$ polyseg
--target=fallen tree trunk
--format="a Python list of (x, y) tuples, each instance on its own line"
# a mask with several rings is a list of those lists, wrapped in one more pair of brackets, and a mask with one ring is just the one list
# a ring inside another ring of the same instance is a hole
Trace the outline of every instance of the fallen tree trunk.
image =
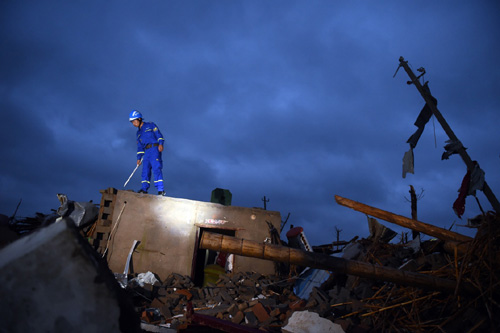
[(371, 216), (376, 217), (395, 224), (411, 229), (445, 241), (460, 242), (471, 242), (473, 238), (441, 228), (422, 222), (398, 215), (357, 202), (337, 195), (335, 195), (335, 199), (338, 204), (348, 207)]
[[(432, 276), (413, 272), (403, 271), (397, 269), (334, 257), (328, 255), (304, 251), (297, 249), (265, 243), (261, 243), (204, 231), (202, 235), (200, 243), (200, 248), (231, 253), (237, 255), (288, 263), (296, 265), (333, 271), (337, 273), (342, 273), (367, 278), (397, 283), (402, 285), (413, 286), (433, 290), (444, 291), (450, 293), (454, 293), (457, 286), (455, 281), (439, 278)], [(474, 292), (469, 285), (461, 284), (461, 291), (473, 293)]]

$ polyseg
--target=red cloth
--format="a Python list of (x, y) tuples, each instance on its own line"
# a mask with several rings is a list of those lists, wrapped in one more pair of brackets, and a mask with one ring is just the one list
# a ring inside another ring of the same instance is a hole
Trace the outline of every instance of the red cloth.
[(469, 191), (471, 173), (468, 170), (462, 181), (461, 187), (460, 188), (458, 197), (453, 204), (453, 209), (459, 218), (464, 214), (465, 210), (465, 201)]
[(220, 252), (217, 257), (216, 260), (216, 264), (217, 264), (222, 267), (226, 267), (225, 266), (227, 259), (228, 253), (224, 252)]

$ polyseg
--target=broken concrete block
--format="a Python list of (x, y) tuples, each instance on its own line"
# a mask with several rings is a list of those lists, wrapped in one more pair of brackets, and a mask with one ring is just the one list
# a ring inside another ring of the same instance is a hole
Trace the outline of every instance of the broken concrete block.
[(73, 225), (63, 222), (57, 222), (22, 238), (4, 248), (0, 253), (0, 293), (2, 297), (0, 308), (2, 315), (2, 328), (9, 332), (84, 332), (98, 331), (115, 332), (121, 331), (139, 332), (140, 328), (139, 316), (134, 310), (132, 302), (118, 284), (106, 265), (97, 255), (86, 240), (82, 238)]
[(282, 328), (282, 332), (293, 333), (334, 332), (332, 333), (344, 333), (344, 331), (340, 325), (334, 323), (329, 320), (320, 317), (317, 313), (313, 312), (305, 311), (295, 311), (289, 319), (287, 325)]

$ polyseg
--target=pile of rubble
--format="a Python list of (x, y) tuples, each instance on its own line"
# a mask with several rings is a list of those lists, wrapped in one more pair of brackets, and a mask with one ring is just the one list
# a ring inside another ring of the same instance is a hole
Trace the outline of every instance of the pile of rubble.
[(495, 331), (500, 328), (500, 306), (495, 300), (500, 296), (498, 292), (499, 278), (498, 258), (492, 258), (499, 252), (500, 220), (496, 217), (485, 223), (465, 254), (449, 254), (444, 250), (442, 241), (434, 240), (423, 242), (421, 248), (415, 253), (402, 244), (386, 244), (363, 240), (363, 253), (356, 259), (380, 265), (398, 267), (403, 270), (410, 270), (424, 274), (457, 281), (455, 292), (446, 292), (437, 288), (428, 290), (379, 281), (359, 278), (354, 276), (333, 276), (323, 287), (330, 290), (328, 295), (332, 296), (331, 306), (338, 324), (342, 321), (358, 324), (368, 331), (396, 332), (405, 331), (454, 332)]
[(293, 311), (304, 309), (306, 302), (293, 294), (293, 280), (281, 280), (276, 276), (263, 276), (258, 273), (240, 273), (229, 275), (220, 275), (219, 279), (215, 284), (209, 283), (204, 287), (196, 287), (189, 277), (173, 273), (162, 283), (133, 287), (134, 298), (137, 309), (141, 314), (142, 320), (154, 324), (167, 324), (163, 326), (178, 329), (189, 327), (193, 313), (209, 316), (236, 324), (242, 324), (252, 327), (281, 328)]
[(494, 215), (486, 215), (474, 240), (465, 254), (450, 254), (445, 251), (441, 240), (416, 241), (407, 243), (389, 243), (391, 231), (387, 229), (350, 244), (344, 251), (344, 255), (356, 260), (386, 267), (392, 267), (457, 281), (456, 292), (409, 287), (389, 282), (329, 272), (326, 280), (312, 281), (311, 293), (302, 298), (295, 293), (298, 282), (305, 276), (266, 276), (253, 272), (220, 275), (218, 282), (196, 287), (187, 276), (172, 274), (163, 282), (158, 281), (153, 285), (129, 285), (129, 290), (134, 296), (134, 304), (143, 322), (180, 331), (197, 325), (210, 326), (223, 331), (234, 331), (236, 326), (238, 330), (258, 329), (262, 331), (277, 332), (285, 331), (293, 314), (307, 311), (338, 325), (338, 332), (411, 331), (449, 332), (454, 331), (482, 331), (499, 328), (500, 307), (497, 301), (500, 270), (498, 263), (500, 228), (500, 219)]
[[(300, 323), (307, 323), (309, 331), (357, 332), (453, 332), (458, 331), (479, 332), (500, 330), (500, 264), (500, 215), (486, 213), (475, 218), (476, 236), (471, 238), (424, 224), (415, 220), (405, 221), (402, 217), (353, 202), (346, 203), (345, 198), (343, 202), (371, 216), (383, 217), (388, 221), (411, 223), (413, 231), (428, 228), (427, 232), (441, 236), (423, 242), (417, 234), (410, 242), (404, 233), (397, 242), (393, 241), (398, 234), (369, 217), (370, 236), (366, 238), (350, 240), (341, 253), (332, 254), (339, 260), (344, 260), (346, 265), (373, 269), (374, 273), (358, 270), (359, 274), (337, 268), (318, 268), (315, 264), (298, 266), (292, 262), (280, 261), (276, 275), (265, 275), (255, 272), (239, 272), (222, 274), (212, 282), (196, 285), (188, 276), (172, 273), (162, 282), (152, 273), (153, 278), (145, 282), (139, 277), (145, 273), (128, 275), (129, 281), (120, 288), (105, 263), (90, 246), (87, 241), (85, 228), (79, 227), (78, 232), (70, 230), (94, 208), (58, 210), (59, 214), (66, 223), (53, 223), (52, 228), (47, 228), (22, 238), (0, 253), (5, 273), (3, 288), (6, 293), (23, 287), (29, 293), (38, 292), (36, 300), (43, 300), (46, 294), (66, 295), (77, 292), (81, 298), (88, 297), (80, 306), (94, 306), (92, 295), (101, 295), (106, 301), (105, 305), (95, 309), (95, 327), (119, 327), (122, 331), (137, 332), (136, 325), (140, 321), (142, 330), (153, 332), (190, 332), (198, 330), (237, 332), (267, 331), (272, 332), (301, 332)], [(31, 313), (32, 321), (23, 322), (18, 319), (28, 314), (21, 308), (22, 298), (9, 297), (10, 301), (3, 305), (5, 311), (12, 313), (8, 327), (17, 328), (49, 327), (62, 324), (56, 319), (71, 300), (65, 296), (61, 296), (66, 303), (55, 304), (49, 309), (42, 305), (38, 318)], [(55, 283), (52, 276), (40, 279), (33, 261), (43, 266), (56, 265), (53, 271), (59, 271), (63, 265), (68, 277), (63, 278), (67, 285)], [(37, 215), (30, 226), (47, 223), (48, 216)], [(386, 272), (408, 272), (396, 281)], [(68, 327), (86, 319), (78, 318), (63, 322)], [(255, 253), (268, 253), (273, 249), (252, 247)], [(447, 282), (444, 286), (430, 283), (434, 277), (437, 282)], [(116, 295), (121, 299), (120, 308), (116, 309)], [(281, 244), (280, 249), (291, 249), (290, 244)], [(82, 266), (89, 276), (80, 276)], [(107, 292), (102, 280), (111, 286)], [(115, 312), (115, 323), (108, 315)], [(16, 282), (16, 287), (8, 287), (12, 281)], [(320, 254), (328, 259), (332, 256)], [(98, 313), (109, 313), (100, 317)], [(97, 262), (99, 267), (93, 272)]]
[(32, 217), (25, 217), (16, 219), (12, 218), (9, 219), (9, 229), (21, 236), (29, 233), (37, 229), (48, 225), (54, 223), (56, 219), (61, 216), (54, 211), (50, 214), (46, 214), (38, 212)]

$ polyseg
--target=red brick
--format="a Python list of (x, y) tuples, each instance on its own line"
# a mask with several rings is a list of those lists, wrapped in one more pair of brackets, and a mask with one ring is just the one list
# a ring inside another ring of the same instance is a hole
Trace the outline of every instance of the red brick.
[(259, 321), (259, 322), (263, 322), (269, 319), (269, 315), (266, 310), (261, 303), (258, 303), (252, 307), (252, 311), (255, 315)]
[(186, 298), (188, 301), (192, 299), (193, 296), (192, 295), (187, 289), (180, 289), (175, 291), (177, 292), (175, 293), (186, 296)]

